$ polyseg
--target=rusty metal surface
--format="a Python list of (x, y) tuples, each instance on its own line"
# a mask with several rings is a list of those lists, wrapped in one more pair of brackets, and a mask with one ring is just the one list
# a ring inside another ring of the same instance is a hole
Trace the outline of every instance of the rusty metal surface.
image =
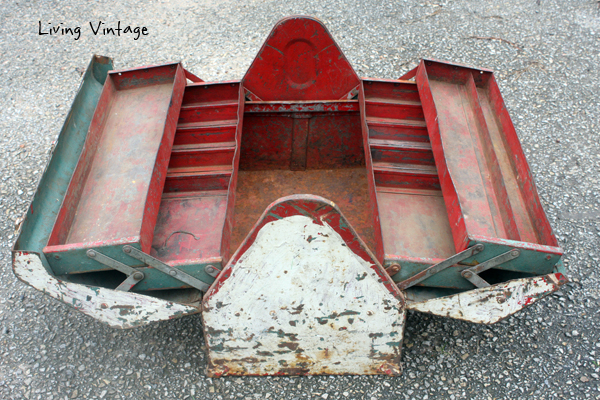
[(296, 194), (311, 194), (320, 196), (330, 200), (337, 204), (354, 228), (357, 233), (370, 249), (374, 249), (374, 241), (372, 219), (370, 212), (367, 177), (365, 168), (352, 168), (348, 169), (293, 171), (281, 170), (259, 171), (239, 171), (236, 194), (234, 222), (231, 246), (231, 253), (235, 252), (253, 226), (269, 204), (281, 197)]
[(169, 197), (163, 198), (154, 234), (151, 256), (168, 263), (189, 261), (216, 257), (220, 257), (220, 246), (221, 238), (219, 234), (214, 234), (222, 229), (225, 217), (226, 203), (225, 193), (221, 191), (207, 191), (203, 192), (189, 193), (180, 197)]
[(411, 257), (431, 259), (435, 258), (444, 259), (455, 253), (454, 245), (443, 198), (440, 191), (379, 188), (377, 197), (379, 202), (379, 210), (381, 217), (381, 225), (386, 258), (393, 256)]
[(233, 375), (364, 374), (398, 374), (402, 371), (399, 363), (404, 323), (403, 296), (333, 203), (316, 196), (301, 195), (284, 198), (270, 205), (207, 293), (203, 301), (203, 321), (209, 358), (208, 375), (213, 376)]
[[(359, 115), (357, 111), (338, 110), (325, 112), (317, 111), (282, 112), (276, 111), (246, 112), (242, 138), (240, 168), (244, 170), (285, 169), (301, 170), (312, 169), (343, 168), (364, 165), (364, 153)], [(292, 103), (289, 108), (303, 109), (302, 103)], [(253, 105), (250, 109), (257, 109), (259, 105)]]

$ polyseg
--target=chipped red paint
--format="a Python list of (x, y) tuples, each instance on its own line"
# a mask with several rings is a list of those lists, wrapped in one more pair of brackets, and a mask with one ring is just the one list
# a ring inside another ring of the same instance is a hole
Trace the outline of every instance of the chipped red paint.
[(318, 102), (314, 101), (298, 101), (276, 102), (272, 101), (268, 102), (245, 102), (245, 113), (251, 113), (276, 112), (288, 113), (293, 112), (348, 112), (350, 111), (359, 112), (358, 101), (354, 100), (338, 100), (336, 101), (322, 101)]
[(245, 88), (264, 101), (284, 100), (335, 100), (340, 99), (358, 85), (360, 80), (323, 24), (315, 18), (303, 16), (292, 16), (281, 20), (276, 24), (243, 78)]

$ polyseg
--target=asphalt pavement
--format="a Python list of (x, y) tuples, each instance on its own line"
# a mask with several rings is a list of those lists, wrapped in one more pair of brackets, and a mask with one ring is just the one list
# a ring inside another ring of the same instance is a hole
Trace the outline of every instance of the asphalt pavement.
[[(0, 399), (404, 399), (575, 399), (600, 398), (600, 67), (600, 4), (597, 0), (397, 1), (155, 1), (99, 1), (4, 0), (0, 7)], [(557, 293), (498, 324), (485, 326), (414, 313), (408, 315), (403, 355), (404, 374), (400, 377), (372, 376), (258, 377), (208, 379), (204, 374), (206, 363), (200, 316), (196, 316), (125, 331), (111, 329), (55, 301), (18, 281), (12, 272), (10, 250), (15, 238), (15, 228), (26, 209), (92, 54), (111, 56), (118, 69), (178, 61), (207, 82), (241, 78), (276, 20), (292, 14), (308, 14), (322, 19), (360, 76), (395, 79), (415, 66), (420, 58), (441, 59), (494, 70), (536, 182), (541, 199), (561, 246), (571, 282)], [(119, 37), (94, 35), (89, 24), (101, 21), (108, 27), (118, 24), (147, 28), (147, 35), (126, 34)], [(75, 34), (61, 34), (69, 26)]]

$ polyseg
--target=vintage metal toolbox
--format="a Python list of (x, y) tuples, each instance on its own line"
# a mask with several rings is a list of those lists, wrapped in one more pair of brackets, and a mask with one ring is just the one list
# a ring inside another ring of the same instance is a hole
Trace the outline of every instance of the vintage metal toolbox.
[(241, 81), (204, 82), (176, 64), (111, 72), (111, 59), (93, 57), (12, 250), (14, 271), (21, 280), (80, 311), (114, 327), (127, 328), (201, 312), (211, 376), (287, 374), (399, 374), (402, 338), (407, 309), (491, 325), (540, 299), (566, 283), (560, 249), (545, 214), (517, 136), (492, 71), (426, 59), (400, 80), (359, 78), (321, 22), (311, 17), (289, 17), (278, 22)]

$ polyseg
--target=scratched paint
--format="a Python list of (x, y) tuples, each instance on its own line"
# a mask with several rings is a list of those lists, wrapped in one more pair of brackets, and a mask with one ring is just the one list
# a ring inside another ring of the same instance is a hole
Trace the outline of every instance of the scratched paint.
[(48, 274), (37, 254), (23, 252), (14, 252), (13, 270), (19, 279), (46, 294), (114, 328), (131, 328), (148, 324), (153, 322), (172, 319), (194, 314), (200, 311), (199, 306), (181, 304), (129, 292), (124, 292), (61, 281)]
[(400, 374), (399, 363), (405, 316), (403, 304), (385, 288), (373, 267), (375, 261), (366, 261), (352, 252), (339, 234), (326, 223), (320, 225), (307, 216), (293, 215), (268, 223), (261, 228), (254, 242), (231, 269), (231, 274), (217, 291), (213, 286), (205, 298), (203, 315), (210, 362), (208, 372), (212, 376), (230, 375), (299, 374)]
[(471, 290), (454, 295), (418, 302), (411, 302), (407, 296), (407, 308), (416, 311), (482, 324), (493, 324), (511, 315), (536, 302), (547, 295), (557, 290), (566, 282), (566, 279), (560, 272), (539, 277), (518, 279), (484, 288)]

